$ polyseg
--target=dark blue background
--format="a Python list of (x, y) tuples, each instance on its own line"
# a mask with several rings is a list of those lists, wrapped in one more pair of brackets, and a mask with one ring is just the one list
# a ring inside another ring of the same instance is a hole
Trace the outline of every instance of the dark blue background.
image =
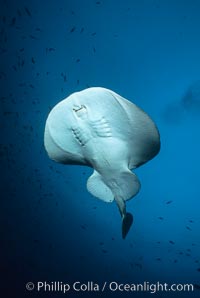
[[(30, 293), (24, 288), (27, 281), (61, 281), (70, 283), (78, 280), (99, 282), (116, 280), (125, 283), (148, 282), (187, 283), (200, 284), (200, 193), (199, 189), (200, 137), (200, 2), (193, 0), (175, 1), (141, 0), (135, 1), (93, 0), (37, 1), (1, 1), (0, 46), (1, 69), (0, 74), (0, 120), (1, 142), (0, 146), (1, 166), (1, 249), (2, 297), (39, 297), (43, 295), (34, 291)], [(50, 160), (44, 150), (43, 141), (44, 126), (48, 113), (53, 106), (73, 92), (90, 86), (101, 86), (111, 89), (140, 106), (154, 119), (160, 131), (162, 144), (160, 155), (136, 171), (142, 185), (141, 191), (126, 207), (134, 214), (134, 224), (125, 241), (121, 239), (121, 222), (116, 204), (107, 204), (92, 197), (86, 190), (86, 180), (93, 171), (87, 167), (59, 165)], [(177, 297), (200, 297), (200, 292), (197, 288), (193, 293), (175, 293)], [(136, 293), (115, 293), (106, 294), (115, 297), (121, 296), (134, 297)], [(63, 293), (46, 293), (46, 297), (62, 297)], [(98, 295), (90, 292), (84, 295), (94, 297)], [(78, 296), (71, 292), (67, 297)], [(163, 297), (162, 293), (158, 293), (156, 297)], [(140, 297), (154, 295), (148, 293)], [(172, 292), (165, 295), (173, 297)]]

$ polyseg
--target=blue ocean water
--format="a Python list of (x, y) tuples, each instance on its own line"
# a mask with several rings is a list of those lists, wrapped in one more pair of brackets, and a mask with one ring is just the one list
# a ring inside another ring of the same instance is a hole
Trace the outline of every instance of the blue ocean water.
[[(0, 148), (1, 166), (1, 255), (2, 297), (60, 297), (64, 296), (73, 297), (81, 296), (88, 297), (104, 296), (109, 297), (152, 297), (200, 297), (200, 193), (199, 189), (200, 135), (200, 2), (193, 0), (176, 1), (168, 0), (130, 0), (118, 1), (108, 0), (10, 1), (2, 0), (0, 12), (0, 57), (1, 61), (0, 78), (0, 116), (1, 138)], [(59, 165), (49, 159), (44, 149), (43, 140), (45, 121), (52, 107), (72, 93), (93, 86), (100, 86), (111, 89), (144, 109), (156, 121), (161, 137), (161, 150), (158, 156), (135, 171), (142, 184), (141, 192), (132, 200), (127, 203), (127, 208), (134, 216), (134, 223), (125, 241), (121, 236), (121, 219), (115, 203), (107, 204), (91, 196), (86, 189), (86, 183), (93, 170), (88, 167)], [(92, 291), (78, 292), (71, 290), (64, 295), (61, 291), (26, 291), (26, 282), (32, 282), (36, 285), (38, 281), (50, 283), (56, 281), (72, 284), (77, 281), (84, 283), (90, 281), (101, 284), (114, 281), (125, 284), (144, 283), (142, 282), (177, 284), (191, 283), (195, 286), (193, 292), (159, 292), (155, 294), (148, 292), (112, 291), (108, 289), (103, 293)]]

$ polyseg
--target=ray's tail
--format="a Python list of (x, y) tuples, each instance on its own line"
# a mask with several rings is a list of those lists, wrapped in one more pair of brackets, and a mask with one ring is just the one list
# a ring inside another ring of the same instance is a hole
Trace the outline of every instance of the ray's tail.
[(130, 229), (133, 222), (133, 217), (131, 213), (126, 212), (126, 204), (124, 200), (120, 196), (116, 196), (115, 199), (116, 202), (121, 215), (122, 221), (122, 238), (125, 239)]
[(131, 226), (132, 226), (133, 221), (133, 217), (131, 213), (127, 213), (123, 216), (122, 217), (122, 237), (124, 240), (129, 231)]

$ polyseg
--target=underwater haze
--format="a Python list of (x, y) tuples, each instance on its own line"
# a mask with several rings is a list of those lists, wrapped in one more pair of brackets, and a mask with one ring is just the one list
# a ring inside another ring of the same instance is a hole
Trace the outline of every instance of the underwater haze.
[[(0, 262), (1, 276), (0, 296), (5, 297), (91, 297), (185, 297), (200, 297), (200, 191), (199, 187), (200, 147), (200, 0), (125, 0), (121, 1), (107, 0), (10, 1), (2, 0), (0, 6), (0, 122), (1, 135), (0, 148), (1, 172), (0, 218), (1, 236), (1, 258)], [(141, 182), (142, 187), (137, 196), (127, 202), (127, 210), (133, 214), (134, 222), (125, 240), (121, 235), (121, 219), (115, 203), (108, 204), (92, 196), (86, 189), (86, 183), (93, 170), (89, 167), (59, 164), (49, 159), (44, 147), (44, 129), (48, 114), (57, 103), (74, 92), (98, 86), (110, 89), (131, 101), (148, 113), (158, 127), (161, 138), (161, 151), (155, 158), (134, 171)], [(102, 285), (106, 283), (131, 284), (144, 283), (193, 284), (194, 291), (160, 291), (156, 293), (112, 290), (107, 287), (102, 293)], [(37, 281), (50, 283), (57, 282), (71, 285), (78, 281), (84, 284), (92, 282), (100, 285), (100, 290), (76, 291), (72, 289), (65, 294), (60, 290), (36, 290)], [(32, 282), (36, 287), (32, 290), (26, 289), (27, 282)]]

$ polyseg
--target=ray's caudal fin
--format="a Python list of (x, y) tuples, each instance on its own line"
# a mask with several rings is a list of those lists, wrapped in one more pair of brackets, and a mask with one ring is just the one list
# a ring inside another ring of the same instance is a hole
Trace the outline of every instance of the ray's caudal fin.
[(115, 200), (117, 204), (119, 210), (122, 218), (122, 238), (125, 239), (128, 233), (133, 222), (133, 217), (131, 213), (127, 213), (126, 210), (126, 205), (124, 199), (120, 197), (116, 197)]

